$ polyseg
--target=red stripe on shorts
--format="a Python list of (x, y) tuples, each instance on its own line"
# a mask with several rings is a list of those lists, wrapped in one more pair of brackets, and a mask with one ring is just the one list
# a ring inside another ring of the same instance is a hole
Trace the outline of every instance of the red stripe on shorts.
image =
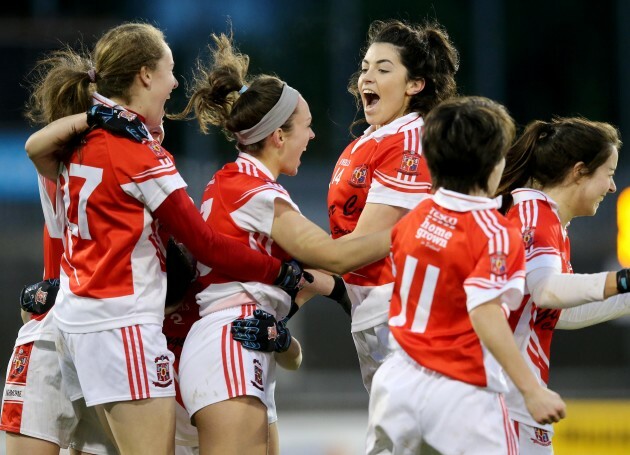
[(129, 351), (129, 344), (126, 333), (126, 328), (122, 328), (121, 331), (123, 342), (124, 347), (126, 364), (127, 368), (127, 372), (130, 390), (132, 400), (136, 400), (136, 394), (133, 379), (132, 367), (131, 365)]
[(141, 330), (139, 325), (133, 326), (137, 332), (138, 342), (139, 347), (140, 351), (141, 365), (146, 393), (146, 398), (150, 398), (150, 392), (148, 376), (147, 367), (144, 350)]
[(234, 397), (230, 381), (227, 357), (226, 340), (229, 336), (227, 332), (231, 324), (223, 326), (222, 332), (221, 347), (222, 357), (222, 361), (226, 386), (227, 388), (229, 398)]

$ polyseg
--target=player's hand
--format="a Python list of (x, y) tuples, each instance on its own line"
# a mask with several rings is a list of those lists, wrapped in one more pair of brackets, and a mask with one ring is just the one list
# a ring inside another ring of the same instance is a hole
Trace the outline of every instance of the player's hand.
[(523, 395), (526, 406), (535, 421), (541, 424), (551, 424), (559, 421), (566, 416), (566, 405), (560, 396), (555, 392), (544, 387), (540, 386), (531, 392)]
[(344, 281), (342, 277), (337, 275), (333, 275), (334, 283), (333, 289), (330, 294), (325, 296), (337, 302), (348, 316), (351, 316), (351, 312), (352, 304), (348, 295), (346, 286)]
[(295, 259), (282, 263), (282, 267), (278, 276), (273, 284), (279, 287), (289, 294), (292, 298), (293, 301), (297, 293), (308, 283), (312, 283), (314, 280), (313, 275), (303, 270), (300, 264)]
[(100, 127), (116, 135), (126, 137), (141, 143), (144, 140), (149, 140), (150, 136), (145, 126), (139, 119), (137, 115), (124, 109), (108, 107), (101, 104), (95, 104), (87, 112), (87, 123), (91, 128)]
[(260, 309), (256, 309), (252, 317), (243, 319), (237, 319), (232, 322), (231, 332), (233, 339), (240, 342), (246, 349), (268, 352), (285, 352), (289, 347), (291, 343), (291, 335), (289, 330), (286, 326), (286, 318), (278, 322), (273, 315)]
[(20, 306), (24, 311), (35, 314), (42, 314), (47, 312), (54, 304), (59, 288), (59, 279), (49, 279), (24, 287), (21, 292), (20, 297)]

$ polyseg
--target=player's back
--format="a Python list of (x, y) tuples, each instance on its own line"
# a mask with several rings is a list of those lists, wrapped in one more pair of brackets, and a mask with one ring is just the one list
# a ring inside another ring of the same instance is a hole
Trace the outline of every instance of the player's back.
[(432, 198), (424, 201), (397, 224), (392, 235), (392, 247), (396, 276), (390, 312), (390, 327), (399, 344), (411, 357), (424, 366), (456, 379), (476, 385), (502, 389), (498, 365), (492, 365), (486, 360), (487, 355), (472, 327), (468, 314), (475, 306), (491, 300), (511, 288), (516, 288), (519, 281), (521, 286), (524, 278), (522, 248), (517, 232), (496, 209), (496, 201), (441, 190)]
[(160, 257), (160, 240), (156, 232), (157, 224), (151, 214), (173, 190), (186, 187), (174, 165), (171, 155), (156, 142), (140, 143), (113, 135), (101, 129), (95, 129), (87, 135), (85, 145), (76, 151), (63, 165), (59, 180), (66, 220), (66, 247), (62, 261), (61, 288), (64, 299), (56, 310), (62, 326), (69, 331), (112, 328), (121, 324), (140, 323), (144, 320), (155, 321), (163, 312), (165, 286), (163, 262)]

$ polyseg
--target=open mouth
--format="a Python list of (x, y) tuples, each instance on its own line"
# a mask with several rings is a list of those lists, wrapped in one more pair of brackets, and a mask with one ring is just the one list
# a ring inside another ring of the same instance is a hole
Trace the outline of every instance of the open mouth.
[(364, 91), (363, 93), (364, 107), (367, 109), (374, 108), (379, 101), (380, 99), (380, 96), (373, 92), (369, 91)]

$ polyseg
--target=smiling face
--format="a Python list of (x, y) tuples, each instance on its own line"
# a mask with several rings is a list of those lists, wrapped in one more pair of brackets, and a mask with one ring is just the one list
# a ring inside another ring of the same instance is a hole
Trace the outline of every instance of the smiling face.
[(399, 51), (394, 45), (387, 43), (375, 43), (370, 46), (363, 59), (358, 84), (366, 120), (370, 125), (381, 126), (389, 123), (407, 113), (411, 96), (421, 91), (424, 85), (423, 81), (408, 81), (408, 71), (401, 61)]
[(174, 63), (172, 52), (167, 44), (163, 42), (164, 50), (163, 54), (153, 70), (144, 67), (141, 71), (141, 78), (143, 82), (144, 90), (140, 92), (139, 99), (135, 100), (143, 104), (138, 110), (132, 109), (144, 116), (147, 124), (152, 125), (156, 125), (160, 124), (164, 111), (164, 107), (166, 102), (170, 97), (172, 91), (178, 87), (178, 82), (173, 73)]
[(312, 118), (308, 104), (300, 95), (297, 107), (292, 119), (292, 127), (291, 131), (283, 133), (284, 144), (279, 155), (279, 172), (286, 175), (293, 176), (297, 174), (300, 163), (300, 159), (310, 140), (314, 139), (315, 135), (311, 127)]
[(611, 152), (607, 160), (600, 166), (595, 171), (592, 175), (588, 175), (580, 178), (577, 183), (577, 189), (574, 195), (573, 216), (594, 216), (600, 204), (607, 194), (616, 192), (616, 186), (614, 182), (614, 176), (618, 160), (618, 151), (615, 147), (611, 147)]

